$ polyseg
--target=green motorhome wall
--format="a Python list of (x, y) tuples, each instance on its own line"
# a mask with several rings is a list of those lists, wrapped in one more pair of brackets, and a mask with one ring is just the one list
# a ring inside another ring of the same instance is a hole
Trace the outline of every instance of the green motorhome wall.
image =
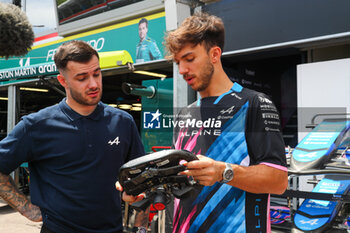
[[(59, 45), (67, 41), (74, 40), (82, 40), (91, 44), (98, 52), (102, 52), (122, 50), (128, 51), (134, 62), (136, 59), (136, 47), (139, 42), (138, 27), (138, 23), (141, 18), (131, 20), (97, 29), (71, 36), (55, 41), (36, 46), (33, 47), (31, 51), (29, 51), (27, 55), (23, 57), (12, 57), (7, 60), (4, 58), (0, 58), (0, 70), (17, 68), (22, 67), (27, 67), (38, 64), (52, 62), (55, 52)], [(162, 44), (165, 31), (165, 12), (154, 14), (145, 17), (148, 21), (148, 36), (155, 40), (162, 54), (164, 54), (164, 50)]]

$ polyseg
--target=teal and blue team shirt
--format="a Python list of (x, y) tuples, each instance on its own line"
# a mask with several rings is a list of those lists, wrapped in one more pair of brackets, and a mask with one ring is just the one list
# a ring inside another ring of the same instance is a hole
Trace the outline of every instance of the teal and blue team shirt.
[[(178, 114), (176, 128), (174, 134), (174, 148), (179, 149), (184, 149), (197, 154), (202, 154), (219, 161), (223, 161), (244, 166), (263, 164), (287, 171), (283, 140), (280, 130), (280, 124), (278, 111), (270, 99), (265, 95), (243, 87), (235, 83), (230, 91), (220, 96), (203, 98), (185, 108)], [(180, 200), (175, 198), (173, 232), (178, 233), (188, 232), (193, 233), (205, 232), (210, 233), (264, 233), (269, 232), (270, 226), (269, 221), (269, 194), (252, 194), (226, 184), (217, 183), (212, 186), (198, 186), (193, 194)]]
[(143, 62), (155, 60), (162, 59), (162, 55), (156, 43), (156, 41), (147, 36), (146, 37), (143, 41), (141, 41), (139, 42), (136, 48), (136, 63), (141, 62)]
[(106, 105), (100, 102), (93, 113), (87, 116), (83, 116), (72, 110), (63, 99), (60, 103), (23, 117), (10, 134), (0, 142), (0, 172), (8, 174), (24, 162), (28, 162), (30, 173), (30, 191), (32, 203), (40, 207), (44, 223), (51, 231), (59, 233), (123, 233), (120, 192), (114, 187), (118, 177), (119, 169), (125, 162), (145, 154), (137, 128), (131, 116), (123, 111)]

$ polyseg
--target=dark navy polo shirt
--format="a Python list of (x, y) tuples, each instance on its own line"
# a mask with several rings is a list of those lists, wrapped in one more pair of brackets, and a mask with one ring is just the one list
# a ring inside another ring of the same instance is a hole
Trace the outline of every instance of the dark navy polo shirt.
[(115, 187), (120, 166), (130, 160), (145, 154), (136, 126), (131, 116), (125, 112), (106, 105), (100, 102), (93, 113), (88, 116), (82, 116), (71, 109), (63, 99), (60, 103), (24, 117), (7, 137), (0, 142), (0, 172), (8, 174), (24, 162), (29, 162), (31, 200), (33, 204), (37, 205), (41, 208), (44, 222), (49, 229), (58, 233), (111, 233), (122, 232), (122, 223), (120, 194)]

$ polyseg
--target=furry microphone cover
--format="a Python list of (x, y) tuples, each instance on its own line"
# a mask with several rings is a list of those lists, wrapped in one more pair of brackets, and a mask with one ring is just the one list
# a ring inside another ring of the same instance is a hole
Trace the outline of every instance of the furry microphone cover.
[(32, 29), (32, 25), (30, 24), (26, 15), (21, 9), (14, 5), (0, 2), (0, 57), (4, 57), (7, 59), (11, 56), (22, 56), (26, 54), (33, 44), (34, 38), (34, 34)]

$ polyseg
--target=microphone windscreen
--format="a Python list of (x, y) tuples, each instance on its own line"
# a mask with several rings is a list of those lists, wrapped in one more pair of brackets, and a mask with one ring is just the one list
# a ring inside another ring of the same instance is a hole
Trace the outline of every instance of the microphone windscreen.
[(7, 59), (11, 56), (22, 56), (26, 54), (33, 44), (34, 38), (34, 34), (30, 23), (25, 13), (18, 7), (12, 4), (4, 3), (0, 3), (0, 57), (4, 57)]

